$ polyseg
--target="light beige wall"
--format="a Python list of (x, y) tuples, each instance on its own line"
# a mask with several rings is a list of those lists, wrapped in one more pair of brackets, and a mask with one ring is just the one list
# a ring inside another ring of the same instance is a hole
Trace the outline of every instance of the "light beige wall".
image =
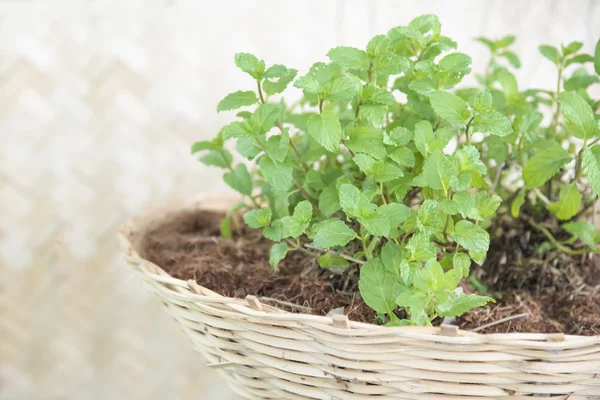
[(233, 114), (215, 114), (216, 103), (230, 91), (253, 88), (252, 82), (232, 65), (235, 51), (252, 51), (270, 63), (282, 63), (303, 71), (335, 45), (364, 46), (370, 36), (406, 22), (420, 14), (434, 12), (441, 17), (444, 33), (459, 41), (459, 49), (474, 56), (474, 70), (481, 70), (486, 60), (484, 47), (472, 40), (480, 34), (495, 37), (514, 32), (520, 37), (516, 46), (524, 65), (518, 77), (522, 86), (553, 88), (554, 76), (551, 65), (536, 52), (538, 44), (582, 40), (588, 53), (600, 35), (600, 4), (592, 0), (536, 1), (499, 0), (425, 1), (312, 0), (226, 1), (138, 0), (98, 1), (0, 0), (0, 399), (225, 399), (234, 398), (194, 353), (154, 299), (148, 297), (140, 283), (119, 259), (115, 234), (119, 224), (148, 205), (195, 194), (229, 194), (217, 170), (203, 167), (187, 153), (194, 140), (211, 138)]

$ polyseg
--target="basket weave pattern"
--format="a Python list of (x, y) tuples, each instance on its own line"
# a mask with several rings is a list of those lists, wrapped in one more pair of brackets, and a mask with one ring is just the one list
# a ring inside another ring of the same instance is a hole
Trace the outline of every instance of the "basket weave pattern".
[(350, 400), (383, 399), (445, 400), (533, 399), (549, 398), (575, 400), (600, 399), (600, 336), (588, 337), (557, 334), (516, 333), (506, 334), (479, 334), (446, 327), (401, 327), (389, 328), (350, 321), (344, 316), (329, 317), (290, 313), (265, 304), (253, 296), (243, 299), (224, 297), (191, 281), (186, 282), (170, 276), (158, 266), (140, 257), (132, 245), (139, 232), (130, 224), (121, 231), (120, 240), (127, 260), (162, 301), (198, 350), (227, 381), (236, 394), (248, 399), (346, 399)]

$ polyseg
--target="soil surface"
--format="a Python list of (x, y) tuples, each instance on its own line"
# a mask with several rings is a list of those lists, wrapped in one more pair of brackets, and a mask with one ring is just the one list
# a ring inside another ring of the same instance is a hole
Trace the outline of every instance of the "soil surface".
[[(294, 312), (323, 315), (344, 306), (344, 313), (355, 321), (377, 323), (376, 315), (363, 301), (358, 292), (358, 266), (350, 267), (342, 273), (335, 273), (319, 267), (315, 259), (300, 252), (290, 252), (276, 273), (268, 264), (271, 242), (263, 238), (260, 232), (247, 227), (241, 222), (240, 233), (229, 239), (220, 236), (220, 223), (223, 213), (195, 210), (176, 213), (145, 232), (137, 246), (140, 255), (158, 265), (174, 277), (185, 280), (193, 279), (199, 284), (225, 296), (243, 298), (249, 294), (261, 297), (263, 302)], [(479, 281), (488, 287), (487, 294), (495, 298), (498, 302), (471, 311), (456, 320), (462, 329), (473, 329), (527, 312), (527, 317), (514, 318), (479, 331), (484, 333), (499, 332), (532, 332), (600, 335), (600, 256), (573, 258), (560, 253), (537, 256), (531, 251), (541, 239), (503, 226), (499, 234), (492, 233), (492, 242), (486, 263), (474, 273)], [(464, 283), (465, 292), (475, 292), (471, 284)]]

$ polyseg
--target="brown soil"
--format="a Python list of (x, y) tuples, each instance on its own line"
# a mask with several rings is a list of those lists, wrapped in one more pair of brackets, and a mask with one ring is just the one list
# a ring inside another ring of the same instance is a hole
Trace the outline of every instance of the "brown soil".
[[(335, 274), (318, 266), (315, 259), (298, 252), (291, 252), (280, 265), (280, 271), (274, 271), (268, 262), (271, 242), (263, 238), (261, 232), (244, 226), (241, 235), (237, 235), (233, 240), (221, 237), (219, 226), (224, 214), (199, 210), (178, 213), (166, 219), (164, 223), (147, 231), (138, 247), (141, 256), (159, 266), (172, 276), (184, 280), (193, 279), (199, 284), (224, 296), (242, 298), (250, 294), (273, 299), (273, 305), (295, 312), (306, 312), (325, 316), (330, 310), (345, 306), (345, 313), (354, 321), (373, 322), (376, 316), (353, 289), (357, 287), (358, 273), (357, 268), (349, 268), (344, 274)], [(278, 299), (301, 307), (287, 306), (276, 302)]]
[[(375, 313), (366, 305), (357, 292), (358, 267), (351, 267), (339, 274), (320, 268), (314, 259), (299, 252), (289, 253), (276, 273), (268, 264), (271, 243), (262, 237), (259, 231), (244, 227), (239, 235), (232, 240), (220, 237), (219, 226), (223, 214), (198, 210), (176, 213), (146, 232), (137, 247), (143, 257), (160, 266), (172, 276), (183, 280), (194, 279), (198, 284), (226, 296), (242, 298), (249, 294), (261, 297), (263, 301), (291, 311), (325, 315), (332, 309), (344, 307), (344, 312), (354, 321), (377, 323)], [(481, 281), (490, 286), (490, 294), (497, 299), (497, 303), (471, 311), (458, 319), (460, 328), (470, 329), (521, 313), (528, 313), (529, 317), (515, 319), (487, 328), (481, 332), (563, 332), (569, 334), (594, 335), (600, 334), (600, 257), (573, 260), (560, 254), (550, 254), (540, 258), (523, 252), (533, 246), (516, 233), (511, 234), (494, 235), (490, 253), (485, 265), (475, 273)], [(465, 292), (473, 292), (472, 286), (465, 284)], [(545, 261), (528, 262), (537, 258)]]

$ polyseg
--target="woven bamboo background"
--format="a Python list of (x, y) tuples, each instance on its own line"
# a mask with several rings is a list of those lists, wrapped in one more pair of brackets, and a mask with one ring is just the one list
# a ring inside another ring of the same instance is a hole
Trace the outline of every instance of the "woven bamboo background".
[(412, 2), (356, 0), (276, 0), (262, 1), (106, 0), (100, 1), (0, 0), (0, 399), (193, 399), (226, 400), (234, 396), (192, 350), (178, 329), (120, 259), (114, 232), (122, 222), (148, 205), (203, 192), (213, 194), (228, 193), (216, 171), (204, 167), (187, 155), (190, 142), (212, 136), (230, 115), (215, 115), (215, 105), (226, 93), (253, 85), (231, 63), (235, 51), (252, 51), (268, 60), (304, 70), (336, 44), (363, 46), (369, 37), (423, 13), (436, 12), (444, 23), (444, 32), (458, 41), (461, 50), (473, 55), (475, 71), (483, 66), (485, 50), (471, 39), (483, 33), (492, 37), (510, 33), (521, 35), (516, 47), (524, 66), (519, 76), (522, 85), (551, 88), (555, 76), (534, 49), (541, 43), (555, 43), (564, 38), (585, 41), (588, 53), (600, 34), (600, 4), (594, 0), (535, 1), (477, 0)]

